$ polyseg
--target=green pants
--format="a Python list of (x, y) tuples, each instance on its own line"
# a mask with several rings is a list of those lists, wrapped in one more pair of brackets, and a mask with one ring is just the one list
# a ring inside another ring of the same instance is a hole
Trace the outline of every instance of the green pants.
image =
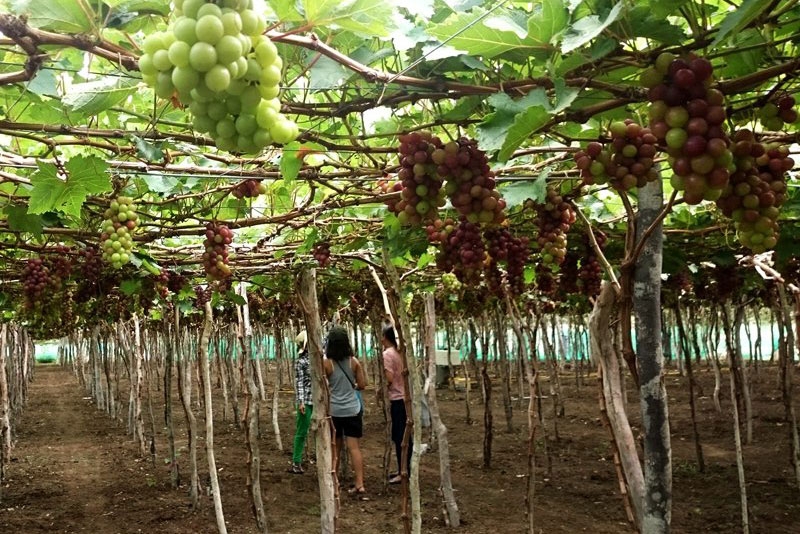
[(296, 411), (296, 430), (294, 439), (293, 454), (293, 463), (300, 464), (302, 460), (303, 453), (305, 442), (307, 437), (313, 410), (313, 405), (305, 405), (305, 415), (298, 408)]

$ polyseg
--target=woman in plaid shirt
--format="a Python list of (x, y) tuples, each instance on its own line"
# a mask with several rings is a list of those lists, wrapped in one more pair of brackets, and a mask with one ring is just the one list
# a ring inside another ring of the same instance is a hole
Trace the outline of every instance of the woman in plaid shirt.
[(301, 465), (304, 447), (308, 432), (313, 411), (312, 388), (309, 357), (306, 345), (306, 332), (302, 331), (296, 336), (295, 343), (300, 351), (295, 362), (295, 380), (296, 402), (297, 409), (296, 414), (296, 431), (294, 439), (292, 465), (288, 471), (293, 474), (302, 474), (304, 470)]

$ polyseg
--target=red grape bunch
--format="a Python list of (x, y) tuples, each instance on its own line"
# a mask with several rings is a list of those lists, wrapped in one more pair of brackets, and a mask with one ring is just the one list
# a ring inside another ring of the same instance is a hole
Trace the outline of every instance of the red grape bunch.
[(314, 245), (312, 253), (314, 258), (318, 263), (320, 267), (324, 268), (331, 264), (330, 244), (327, 242), (320, 242)]
[(21, 273), (22, 286), (26, 299), (26, 307), (31, 308), (43, 300), (48, 296), (56, 292), (62, 286), (59, 278), (53, 275), (50, 268), (49, 263), (46, 259), (40, 258), (33, 258), (27, 261)]
[(529, 243), (527, 237), (516, 237), (506, 228), (488, 229), (484, 234), (485, 239), (488, 245), (488, 254), (491, 259), (490, 269), (497, 266), (501, 261), (505, 262), (505, 278), (509, 291), (516, 296), (524, 291), (524, 269), (530, 255)]
[(232, 195), (236, 198), (240, 199), (245, 198), (255, 198), (262, 194), (266, 193), (267, 189), (260, 179), (247, 179), (238, 183), (232, 190)]
[(137, 226), (138, 216), (135, 205), (130, 197), (120, 196), (110, 202), (109, 208), (105, 210), (101, 231), (100, 240), (103, 251), (103, 260), (111, 264), (112, 268), (119, 269), (130, 261), (133, 244), (131, 233)]
[(438, 208), (444, 206), (444, 199), (442, 189), (442, 177), (437, 174), (437, 167), (431, 155), (443, 145), (439, 138), (423, 131), (400, 135), (399, 140), (400, 169), (398, 175), (401, 193), (401, 199), (393, 206), (401, 225), (418, 225), (425, 221), (433, 220), (437, 217)]
[[(581, 260), (577, 276), (578, 282), (578, 288), (589, 297), (594, 297), (600, 294), (603, 271), (597, 255), (589, 239), (588, 235), (584, 235), (584, 244), (585, 254)], [(598, 245), (602, 252), (606, 242), (606, 236), (603, 232), (595, 231), (594, 234)]]
[(103, 261), (99, 249), (93, 245), (88, 245), (79, 252), (80, 259), (82, 259), (81, 266), (81, 271), (82, 281), (91, 284), (96, 284), (102, 276)]
[(437, 173), (447, 180), (445, 190), (453, 206), (461, 216), (466, 217), (467, 221), (474, 223), (491, 223), (498, 224), (504, 221), (506, 203), (496, 189), (494, 173), (490, 170), (486, 153), (479, 149), (475, 140), (462, 137), (456, 141), (452, 141), (433, 152), (432, 158), (437, 167)]
[(179, 294), (188, 283), (187, 278), (182, 274), (175, 271), (165, 270), (169, 277), (167, 284), (168, 289), (175, 294)]
[(794, 166), (794, 161), (790, 158), (787, 147), (773, 144), (767, 146), (756, 141), (754, 134), (749, 130), (744, 129), (735, 132), (733, 148), (736, 169), (731, 176), (730, 182), (716, 203), (725, 215), (732, 218), (736, 222), (737, 235), (741, 243), (758, 254), (774, 247), (778, 238), (778, 225), (779, 207), (784, 203), (786, 191), (785, 173)]
[(228, 265), (228, 245), (232, 243), (233, 233), (226, 225), (217, 224), (213, 222), (209, 222), (206, 226), (205, 239), (205, 251), (202, 256), (205, 272), (210, 280), (221, 280), (231, 276), (232, 273)]
[(202, 310), (207, 302), (210, 302), (213, 295), (213, 288), (209, 286), (205, 288), (199, 285), (194, 287), (195, 293), (195, 307)]
[(563, 262), (566, 252), (567, 241), (566, 234), (571, 226), (575, 221), (576, 215), (569, 203), (565, 201), (553, 186), (548, 186), (544, 204), (534, 203), (537, 214), (535, 221), (539, 230), (537, 242), (541, 250), (541, 260), (544, 265), (554, 268)]
[(658, 172), (653, 166), (657, 148), (657, 138), (651, 131), (629, 119), (623, 122), (613, 122), (609, 128), (610, 144), (605, 148), (598, 142), (589, 143), (585, 150), (578, 151), (574, 157), (583, 179), (583, 183), (589, 185), (609, 182), (614, 189), (621, 191), (628, 191), (635, 187), (641, 187), (659, 177)]
[(795, 99), (791, 94), (783, 93), (771, 99), (759, 110), (758, 116), (764, 129), (771, 131), (779, 131), (783, 129), (786, 124), (794, 124), (798, 119), (798, 111), (794, 109), (795, 103)]
[(457, 224), (450, 217), (444, 220), (440, 219), (436, 219), (426, 226), (426, 232), (430, 243), (444, 243)]
[(480, 280), (480, 276), (486, 257), (486, 253), (479, 226), (462, 218), (458, 225), (449, 235), (446, 241), (442, 242), (440, 251), (437, 257), (437, 265), (440, 270), (446, 272), (453, 272), (462, 283), (476, 285)]
[(722, 126), (726, 118), (723, 94), (718, 90), (710, 87), (713, 69), (708, 59), (694, 56), (679, 59), (667, 51), (658, 56), (654, 66), (643, 71), (641, 78), (642, 85), (649, 89), (648, 98), (651, 102), (649, 113), (651, 131), (665, 145), (673, 175), (671, 182), (674, 188), (684, 192), (684, 201), (688, 204), (698, 204), (704, 200), (716, 200), (728, 182), (733, 157), (729, 149), (730, 141)]

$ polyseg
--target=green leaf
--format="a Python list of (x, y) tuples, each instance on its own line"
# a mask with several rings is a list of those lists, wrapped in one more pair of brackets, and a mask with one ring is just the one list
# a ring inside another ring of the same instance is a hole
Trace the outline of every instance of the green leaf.
[(556, 37), (563, 32), (566, 27), (569, 20), (569, 14), (564, 4), (563, 0), (542, 0), (539, 10), (528, 19), (528, 37), (536, 41), (547, 44), (552, 44)]
[(517, 181), (503, 187), (501, 191), (504, 199), (508, 207), (513, 207), (521, 205), (528, 199), (532, 199), (536, 202), (541, 202), (545, 199), (546, 193), (546, 180), (552, 169), (547, 166), (534, 181)]
[(312, 90), (328, 90), (340, 86), (345, 79), (349, 76), (349, 72), (339, 63), (325, 56), (319, 57), (317, 53), (309, 51), (308, 56), (308, 62), (315, 61), (309, 70), (309, 79), (308, 88)]
[(37, 237), (41, 236), (44, 225), (41, 217), (37, 215), (29, 214), (27, 206), (12, 204), (5, 207), (4, 210), (7, 216), (8, 228), (14, 231), (28, 232)]
[[(654, 15), (649, 6), (638, 5), (629, 10), (622, 25), (623, 27), (620, 31), (625, 35), (632, 37), (644, 37), (672, 45), (680, 44), (686, 36), (684, 30), (679, 27), (672, 24), (662, 16)], [(628, 21), (636, 21), (632, 24)]]
[(654, 17), (663, 19), (670, 15), (677, 13), (680, 7), (688, 2), (688, 0), (649, 0), (647, 8), (653, 15)]
[(149, 190), (160, 195), (168, 195), (173, 193), (180, 189), (181, 183), (179, 178), (174, 176), (166, 176), (158, 172), (150, 171), (150, 173), (142, 176)]
[(25, 88), (29, 91), (39, 96), (44, 96), (56, 98), (61, 98), (58, 89), (58, 81), (56, 77), (55, 72), (51, 69), (42, 68), (37, 72), (35, 77), (26, 84)]
[(728, 12), (725, 18), (719, 26), (719, 29), (714, 40), (710, 46), (714, 47), (723, 41), (728, 37), (737, 33), (742, 30), (762, 14), (764, 10), (771, 6), (772, 2), (766, 2), (763, 0), (744, 0), (738, 7)]
[(92, 20), (96, 17), (86, 0), (11, 0), (11, 13), (26, 16), (28, 24), (33, 27), (67, 33), (88, 33), (94, 28)]
[(420, 257), (417, 263), (417, 268), (422, 269), (428, 265), (435, 261), (435, 256), (431, 254), (427, 253), (423, 253)]
[(450, 46), (470, 54), (491, 58), (510, 51), (524, 51), (531, 53), (550, 49), (550, 46), (538, 41), (533, 38), (526, 37), (527, 29), (518, 27), (510, 17), (487, 16), (487, 10), (480, 8), (476, 8), (467, 13), (458, 13), (448, 18), (443, 23), (431, 25), (426, 32)]
[(161, 147), (163, 146), (163, 142), (157, 142), (155, 143), (144, 139), (136, 135), (132, 135), (137, 151), (138, 156), (142, 159), (148, 162), (164, 162), (164, 153)]
[(388, 37), (394, 28), (393, 17), (393, 7), (387, 2), (376, 2), (372, 0), (301, 0), (306, 19), (310, 24), (319, 27), (326, 27), (332, 25), (363, 35), (371, 37)]
[(509, 130), (515, 119), (515, 114), (507, 111), (498, 111), (486, 116), (485, 120), (478, 125), (476, 138), (482, 150), (489, 152), (497, 151), (502, 147)]
[(296, 178), (303, 163), (302, 158), (298, 157), (298, 150), (300, 146), (300, 142), (294, 141), (284, 146), (282, 151), (279, 168), (283, 179), (286, 183), (293, 182)]
[(238, 306), (244, 306), (246, 303), (246, 299), (232, 290), (230, 290), (225, 293), (225, 298), (232, 303)]
[(268, 5), (272, 8), (279, 20), (286, 22), (297, 22), (305, 20), (303, 16), (298, 10), (298, 2), (295, 0), (267, 0)]
[(623, 6), (623, 2), (618, 2), (610, 11), (603, 21), (596, 15), (589, 15), (582, 18), (577, 21), (570, 27), (570, 32), (563, 38), (561, 49), (563, 53), (568, 53), (586, 44), (596, 37), (619, 17)]
[(111, 190), (111, 184), (107, 174), (108, 164), (96, 156), (81, 156), (70, 158), (65, 167), (68, 175), (63, 179), (59, 178), (57, 169), (54, 164), (39, 162), (39, 169), (30, 177), (33, 188), (31, 192), (28, 213), (33, 214), (40, 214), (49, 211), (61, 211), (76, 218), (80, 216), (81, 207), (87, 196), (106, 192)]
[(133, 78), (106, 77), (98, 81), (72, 85), (61, 101), (72, 111), (90, 115), (94, 115), (118, 104), (124, 99), (135, 92), (140, 81)]
[(536, 132), (543, 126), (548, 123), (551, 117), (547, 110), (540, 106), (533, 106), (524, 112), (517, 114), (511, 127), (508, 131), (497, 157), (499, 161), (504, 162), (508, 160), (516, 149), (532, 134)]
[(469, 96), (458, 100), (458, 101), (453, 108), (444, 114), (443, 118), (454, 121), (463, 120), (472, 116), (477, 108), (481, 105), (483, 98), (476, 96)]
[(120, 287), (120, 291), (127, 296), (131, 296), (141, 291), (142, 283), (140, 279), (129, 279), (121, 282)]

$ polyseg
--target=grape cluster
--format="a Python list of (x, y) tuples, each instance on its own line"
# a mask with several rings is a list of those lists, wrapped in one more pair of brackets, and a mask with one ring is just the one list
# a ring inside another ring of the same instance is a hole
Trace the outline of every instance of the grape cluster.
[(732, 218), (736, 222), (737, 236), (742, 244), (758, 254), (772, 248), (777, 244), (779, 207), (785, 202), (786, 189), (785, 173), (794, 166), (787, 147), (774, 144), (765, 145), (756, 141), (754, 134), (749, 130), (744, 129), (736, 132), (732, 148), (734, 157), (735, 170), (731, 175), (730, 183), (717, 201), (717, 205), (725, 215)]
[(34, 306), (38, 302), (42, 301), (47, 296), (53, 293), (61, 287), (61, 280), (51, 272), (49, 262), (41, 258), (33, 258), (27, 261), (21, 273), (22, 288), (26, 298), (26, 304), (29, 308)]
[(488, 254), (491, 259), (489, 269), (493, 269), (503, 260), (506, 264), (506, 272), (505, 279), (510, 293), (516, 295), (522, 293), (524, 289), (524, 267), (530, 255), (529, 243), (527, 237), (516, 237), (506, 228), (501, 227), (490, 229), (484, 232), (484, 237), (488, 245)]
[(175, 294), (179, 294), (188, 283), (187, 278), (179, 272), (166, 270), (169, 278), (167, 284), (168, 290)]
[(584, 185), (610, 183), (613, 188), (620, 191), (628, 191), (635, 187), (641, 187), (659, 177), (658, 172), (653, 166), (656, 153), (657, 138), (650, 130), (629, 119), (623, 122), (613, 122), (609, 128), (610, 143), (606, 148), (599, 142), (589, 143), (585, 150), (578, 151), (574, 156), (577, 166), (581, 171)]
[(261, 180), (255, 179), (247, 179), (238, 183), (232, 190), (232, 194), (236, 199), (249, 198), (255, 198), (262, 194), (266, 193), (267, 189), (265, 184), (263, 184)]
[(312, 252), (314, 258), (318, 263), (320, 267), (324, 268), (328, 266), (331, 262), (330, 243), (326, 242), (320, 242), (314, 245)]
[(794, 124), (798, 119), (798, 111), (794, 109), (795, 103), (795, 98), (791, 95), (784, 93), (773, 98), (764, 105), (759, 111), (758, 115), (762, 125), (766, 130), (775, 131), (779, 131), (783, 129), (786, 124)]
[[(590, 297), (594, 297), (600, 294), (603, 270), (596, 253), (592, 246), (588, 236), (584, 236), (584, 240), (583, 244), (585, 252), (581, 260), (577, 275), (577, 284), (579, 289), (585, 294)], [(594, 236), (601, 251), (604, 247), (607, 239), (605, 234), (599, 231), (595, 231)]]
[(506, 203), (496, 188), (494, 173), (490, 170), (486, 153), (479, 149), (475, 140), (462, 137), (455, 141), (449, 142), (432, 153), (433, 162), (437, 165), (437, 173), (446, 179), (445, 191), (455, 209), (471, 223), (491, 223), (498, 224), (504, 221)]
[(537, 213), (535, 221), (538, 229), (537, 243), (541, 249), (541, 260), (543, 265), (554, 268), (563, 262), (566, 254), (567, 239), (566, 234), (571, 226), (575, 221), (576, 215), (569, 203), (565, 201), (553, 186), (547, 186), (545, 203), (532, 203)]
[(103, 266), (103, 262), (101, 254), (98, 248), (93, 245), (88, 245), (79, 252), (79, 256), (81, 259), (81, 269), (82, 281), (94, 284), (96, 284), (101, 277)]
[(210, 280), (221, 280), (227, 278), (232, 274), (228, 264), (228, 245), (232, 243), (233, 233), (226, 225), (217, 224), (213, 222), (209, 222), (206, 226), (205, 239), (205, 251), (202, 256), (205, 272)]
[(456, 226), (456, 222), (450, 218), (445, 219), (436, 219), (427, 225), (425, 229), (430, 243), (441, 243), (445, 242)]
[(105, 219), (101, 228), (100, 240), (103, 251), (103, 260), (111, 264), (113, 268), (118, 269), (130, 261), (130, 255), (133, 245), (133, 241), (130, 233), (136, 228), (138, 219), (135, 205), (130, 197), (120, 196), (110, 202), (109, 208), (105, 210), (104, 215)]
[(442, 242), (439, 254), (437, 256), (437, 267), (443, 272), (453, 272), (462, 283), (469, 284), (478, 284), (486, 256), (486, 252), (478, 224), (467, 221), (463, 216), (459, 223), (448, 236), (446, 241)]
[(684, 201), (688, 204), (698, 204), (704, 200), (716, 200), (727, 184), (732, 163), (732, 155), (729, 149), (730, 141), (722, 126), (726, 118), (723, 95), (719, 90), (709, 87), (713, 70), (711, 63), (705, 58), (690, 56), (685, 59), (675, 57), (672, 53), (664, 52), (658, 56), (654, 66), (643, 71), (641, 78), (642, 85), (648, 89), (650, 128), (660, 142), (665, 144), (673, 174), (671, 182), (674, 188), (684, 192)]
[(209, 286), (205, 288), (199, 285), (194, 287), (195, 293), (195, 307), (202, 310), (207, 302), (211, 301), (213, 294), (213, 288)]
[(271, 143), (285, 144), (295, 139), (299, 133), (296, 123), (283, 116), (278, 98), (282, 67), (277, 47), (263, 34), (267, 26), (264, 16), (253, 8), (253, 0), (175, 0), (175, 16), (166, 31), (153, 33), (144, 40), (139, 65), (143, 80), (154, 89), (157, 96), (168, 99), (175, 98), (192, 112), (194, 129), (211, 136), (221, 150), (244, 153), (257, 153)]
[(455, 295), (459, 293), (462, 288), (462, 283), (458, 279), (455, 274), (450, 272), (446, 272), (442, 274), (441, 278), (443, 286), (446, 292), (451, 295)]
[(402, 225), (417, 225), (436, 218), (438, 209), (444, 205), (444, 198), (442, 188), (442, 176), (437, 173), (437, 166), (434, 162), (432, 154), (437, 150), (441, 150), (442, 142), (438, 137), (433, 136), (428, 132), (416, 132), (399, 136), (400, 169), (398, 175), (401, 194), (401, 198), (392, 208)]

